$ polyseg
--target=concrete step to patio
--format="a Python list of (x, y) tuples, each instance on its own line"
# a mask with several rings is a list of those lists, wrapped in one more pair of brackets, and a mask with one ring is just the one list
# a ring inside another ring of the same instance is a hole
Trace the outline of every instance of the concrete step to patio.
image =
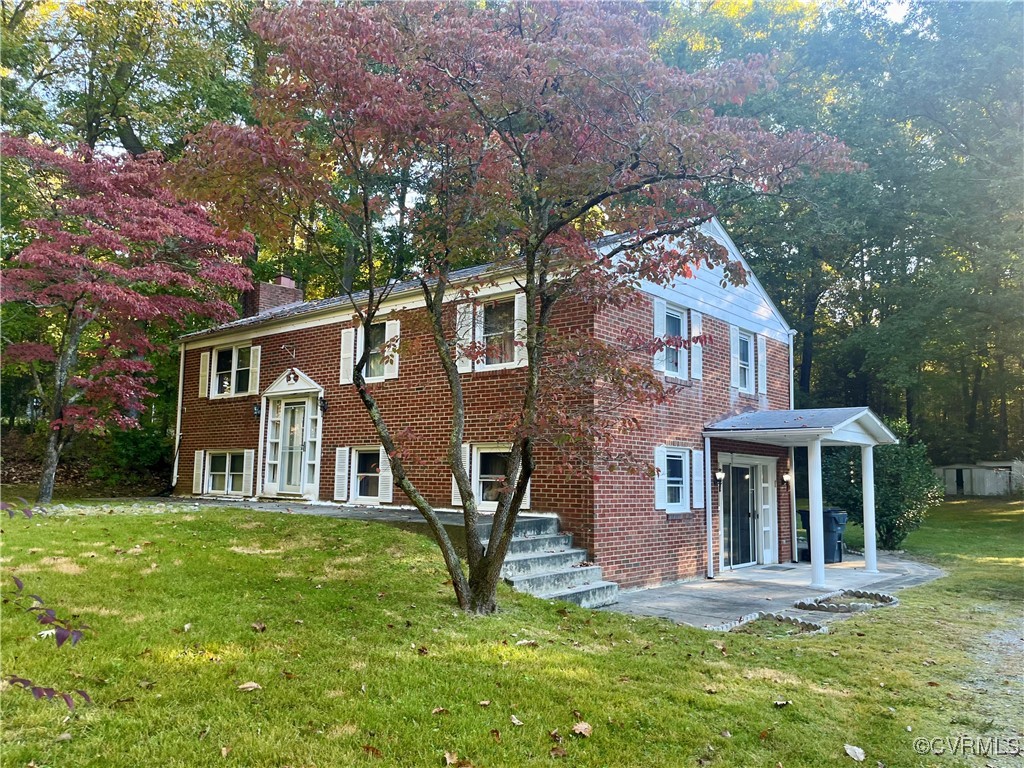
[(618, 599), (618, 584), (602, 580), (548, 594), (538, 594), (537, 597), (544, 599), (565, 601), (576, 604), (584, 608), (596, 608), (610, 605), (616, 603)]
[(505, 577), (505, 581), (519, 591), (534, 595), (552, 595), (569, 589), (603, 580), (600, 567), (579, 565), (574, 567), (566, 567), (562, 569), (544, 572), (538, 572), (520, 576)]
[[(559, 534), (559, 522), (557, 518), (537, 516), (520, 516), (516, 521), (514, 529), (513, 539)], [(489, 521), (481, 520), (478, 524), (478, 532), (482, 541), (490, 538), (491, 525)]]
[[(561, 533), (558, 518), (525, 515), (518, 518), (507, 556), (501, 572), (502, 578), (516, 590), (551, 600), (565, 600), (589, 609), (613, 604), (617, 599), (618, 585), (603, 579), (601, 567), (587, 563), (588, 552), (572, 547), (572, 535)], [(483, 546), (487, 546), (491, 526), (483, 522), (479, 526)]]
[(545, 573), (556, 572), (575, 567), (587, 559), (587, 551), (580, 549), (564, 548), (557, 551), (546, 551), (511, 554), (506, 557), (501, 573), (504, 578), (509, 579), (514, 577)]

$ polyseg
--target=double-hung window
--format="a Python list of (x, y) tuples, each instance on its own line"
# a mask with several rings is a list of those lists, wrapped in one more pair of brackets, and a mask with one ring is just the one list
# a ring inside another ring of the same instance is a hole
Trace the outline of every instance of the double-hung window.
[(384, 323), (377, 323), (370, 326), (366, 332), (366, 342), (369, 352), (366, 370), (366, 379), (385, 378), (385, 346), (386, 336)]
[(690, 512), (690, 450), (683, 448), (662, 445), (655, 448), (655, 508), (670, 513)]
[[(689, 376), (688, 343), (687, 310), (670, 304), (659, 298), (653, 300), (654, 318), (654, 337), (663, 343), (654, 356), (654, 369), (662, 372), (668, 377), (686, 380)], [(694, 378), (700, 378), (700, 373), (695, 371)]]
[(526, 295), (521, 292), (507, 298), (483, 301), (478, 304), (468, 302), (457, 305), (455, 322), (456, 350), (456, 362), (459, 372), (500, 369), (527, 365), (526, 337), (527, 323)]
[(355, 450), (355, 501), (379, 501), (380, 476), (379, 449), (370, 450)]
[[(511, 444), (462, 444), (462, 459), (469, 474), (473, 492), (479, 509), (484, 512), (496, 511), (499, 497), (508, 486), (509, 456)], [(453, 475), (452, 480), (452, 506), (462, 506), (461, 495)], [(530, 491), (531, 481), (527, 485), (521, 509), (530, 509)]]
[(738, 337), (738, 359), (739, 389), (745, 392), (753, 392), (753, 340), (752, 335), (744, 331), (740, 331)]
[(219, 349), (215, 351), (215, 363), (213, 383), (213, 396), (226, 396), (249, 393), (250, 388), (251, 346), (240, 346)]
[(515, 310), (513, 298), (480, 306), (480, 310), (483, 314), (481, 342), (484, 348), (484, 364), (489, 366), (515, 362)]

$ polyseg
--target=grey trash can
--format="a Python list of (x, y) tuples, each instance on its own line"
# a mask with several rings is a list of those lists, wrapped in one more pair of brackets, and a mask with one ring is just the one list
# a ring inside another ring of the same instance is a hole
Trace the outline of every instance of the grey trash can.
[[(824, 560), (826, 564), (842, 562), (843, 535), (848, 519), (848, 513), (842, 509), (834, 508), (825, 508), (823, 512), (823, 535), (825, 556)], [(809, 510), (799, 509), (798, 514), (801, 528), (806, 532), (807, 540), (805, 546), (801, 547), (798, 538), (798, 559), (802, 562), (810, 562), (810, 552), (809, 541), (810, 537), (809, 516)]]
[(843, 536), (848, 518), (848, 513), (842, 509), (832, 508), (826, 508), (823, 512), (824, 530), (825, 564), (843, 562)]

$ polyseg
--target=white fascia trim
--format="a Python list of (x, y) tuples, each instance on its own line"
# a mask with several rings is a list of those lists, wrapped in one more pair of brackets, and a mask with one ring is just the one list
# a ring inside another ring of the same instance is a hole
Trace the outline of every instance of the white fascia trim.
[[(350, 302), (345, 302), (333, 307), (281, 320), (270, 320), (240, 329), (215, 333), (192, 340), (182, 340), (179, 345), (186, 350), (212, 348), (289, 332), (338, 324), (350, 325), (359, 319)], [(512, 295), (521, 289), (521, 284), (514, 274), (505, 277), (489, 279), (470, 297), (462, 297), (463, 286), (451, 286), (446, 290), (445, 303), (467, 300), (477, 301), (483, 298), (499, 297), (504, 294)], [(374, 318), (383, 318), (401, 311), (424, 308), (426, 303), (421, 294), (413, 297), (411, 292), (397, 297), (391, 297), (382, 304)]]

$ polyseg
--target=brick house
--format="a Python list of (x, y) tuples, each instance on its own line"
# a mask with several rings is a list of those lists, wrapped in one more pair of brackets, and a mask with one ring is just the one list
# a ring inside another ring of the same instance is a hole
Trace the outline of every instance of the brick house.
[[(746, 286), (723, 286), (720, 269), (703, 269), (669, 287), (647, 285), (641, 301), (627, 309), (594, 309), (580, 302), (564, 301), (553, 320), (558, 327), (614, 342), (625, 329), (649, 328), (653, 336), (710, 337), (710, 343), (659, 353), (649, 363), (677, 387), (670, 404), (636, 411), (641, 428), (617, 438), (619, 449), (648, 457), (658, 470), (656, 478), (590, 463), (569, 474), (552, 470), (557, 460), (550, 445), (537, 444), (535, 472), (524, 508), (537, 515), (553, 515), (610, 580), (629, 587), (708, 575), (722, 569), (795, 560), (795, 508), (790, 485), (794, 439), (775, 439), (773, 431), (733, 430), (728, 419), (747, 413), (801, 414), (792, 410), (792, 331), (750, 270)], [(353, 362), (367, 343), (373, 348), (366, 377), (394, 433), (403, 428), (403, 453), (413, 457), (410, 478), (436, 508), (458, 509), (461, 503), (445, 459), (451, 413), (447, 387), (426, 324), (416, 320), (422, 299), (414, 283), (396, 287), (369, 331), (356, 326), (347, 298), (302, 302), (301, 293), (284, 278), (275, 285), (262, 284), (247, 304), (255, 314), (181, 339), (175, 493), (292, 499), (355, 505), (409, 505), (394, 489), (388, 460), (351, 382)], [(516, 325), (525, 312), (524, 298), (511, 277), (487, 277), (472, 301), (452, 300), (449, 331), (458, 341), (487, 343), (485, 359), (459, 359), (466, 404), (465, 459), (484, 511), (499, 482), (508, 441), (501, 410), (519, 397), (525, 360), (515, 341)], [(741, 255), (717, 220), (704, 227), (742, 263)], [(865, 413), (853, 418), (855, 430), (875, 430), (867, 442), (889, 441)], [(452, 275), (453, 280), (479, 281), (487, 268), (472, 268)], [(580, 406), (594, 402), (594, 391), (580, 391)], [(832, 433), (817, 431), (808, 440), (827, 440)]]

